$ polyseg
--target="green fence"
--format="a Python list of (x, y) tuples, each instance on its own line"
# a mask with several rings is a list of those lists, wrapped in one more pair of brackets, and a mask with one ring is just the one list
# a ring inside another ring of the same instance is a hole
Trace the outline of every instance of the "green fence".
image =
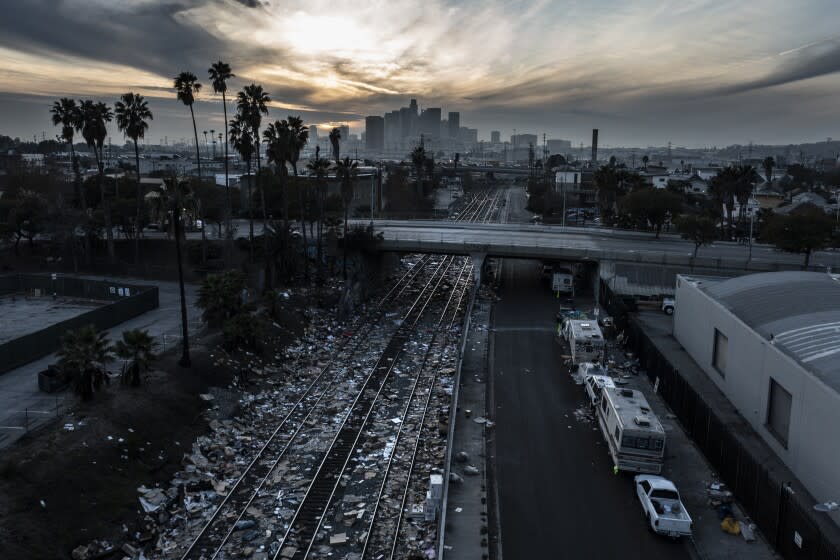
[(42, 329), (8, 341), (0, 346), (0, 374), (55, 352), (59, 348), (62, 335), (67, 331), (91, 324), (98, 330), (109, 329), (159, 306), (158, 288), (154, 286), (141, 286), (114, 281), (103, 281), (61, 276), (16, 274), (0, 276), (0, 295), (37, 290), (42, 294), (98, 300), (108, 302), (103, 305), (66, 320), (52, 324)]

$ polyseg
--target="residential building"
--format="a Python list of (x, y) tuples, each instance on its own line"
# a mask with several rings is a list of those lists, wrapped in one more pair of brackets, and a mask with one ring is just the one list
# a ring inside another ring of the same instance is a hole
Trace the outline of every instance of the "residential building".
[[(681, 275), (677, 277), (673, 336), (758, 434), (795, 475), (817, 501), (837, 500), (837, 492), (840, 487), (840, 440), (832, 429), (840, 424), (840, 276), (818, 272), (792, 271), (753, 274), (730, 279)], [(840, 521), (840, 511), (832, 514), (834, 522)]]
[(500, 131), (494, 130), (495, 131), (491, 131), (491, 143), (495, 144), (499, 144), (501, 142), (500, 137)]
[(383, 152), (385, 145), (385, 121), (383, 117), (377, 116), (368, 116), (365, 120), (365, 146), (367, 151), (372, 152)]

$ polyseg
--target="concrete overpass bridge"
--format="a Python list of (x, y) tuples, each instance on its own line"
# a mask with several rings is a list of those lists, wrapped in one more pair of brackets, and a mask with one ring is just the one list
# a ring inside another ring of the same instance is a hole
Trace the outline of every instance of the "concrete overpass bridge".
[[(660, 284), (673, 290), (675, 273), (686, 273), (731, 276), (754, 272), (801, 269), (804, 255), (780, 252), (767, 245), (753, 244), (751, 259), (748, 246), (729, 242), (719, 242), (700, 248), (697, 258), (693, 257), (694, 244), (675, 235), (664, 234), (657, 241), (652, 234), (597, 228), (585, 228), (516, 224), (476, 224), (441, 221), (414, 221), (380, 220), (374, 223), (374, 230), (383, 234), (378, 249), (387, 251), (470, 255), (478, 265), (487, 257), (517, 258), (591, 263), (598, 266), (600, 278), (619, 282), (635, 279), (637, 283)], [(813, 253), (809, 269), (819, 271), (840, 269), (840, 252), (825, 251)], [(639, 280), (640, 271), (646, 271), (648, 280)], [(618, 293), (633, 291), (616, 286)], [(361, 225), (370, 224), (360, 220)]]
[[(526, 176), (531, 174), (531, 170), (527, 168), (517, 167), (493, 166), (479, 166), (462, 164), (464, 165), (458, 165), (457, 170), (459, 172), (480, 172), (485, 173), (490, 172), (497, 174), (522, 175)], [(445, 171), (454, 171), (455, 169), (453, 165), (439, 165), (439, 168)]]

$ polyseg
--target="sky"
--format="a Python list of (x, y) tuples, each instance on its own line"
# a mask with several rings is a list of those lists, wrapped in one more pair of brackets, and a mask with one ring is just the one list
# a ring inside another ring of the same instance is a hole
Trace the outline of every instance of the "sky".
[[(57, 97), (92, 98), (112, 103), (125, 91), (146, 95), (155, 117), (146, 139), (151, 143), (188, 137), (192, 132), (188, 109), (175, 100), (171, 80), (179, 71), (192, 71), (205, 83), (195, 107), (199, 131), (223, 128), (222, 105), (207, 81), (207, 67), (219, 58), (229, 63), (237, 76), (229, 86), (234, 91), (251, 82), (261, 83), (272, 97), (270, 120), (296, 115), (321, 127), (346, 122), (358, 133), (366, 116), (397, 109), (415, 97), (421, 106), (461, 112), (461, 124), (479, 129), (479, 139), (489, 139), (491, 130), (500, 130), (504, 139), (516, 130), (589, 144), (591, 128), (599, 128), (602, 147), (666, 145), (698, 147), (739, 143), (788, 144), (840, 137), (840, 33), (837, 0), (464, 0), (385, 0), (381, 1), (283, 0), (0, 0), (0, 134), (29, 138), (56, 135), (47, 110)], [(112, 141), (122, 140), (114, 126)]]

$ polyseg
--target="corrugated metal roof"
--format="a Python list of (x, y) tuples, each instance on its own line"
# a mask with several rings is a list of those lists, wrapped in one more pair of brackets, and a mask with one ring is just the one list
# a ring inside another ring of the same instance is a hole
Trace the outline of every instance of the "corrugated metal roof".
[(721, 303), (742, 321), (840, 393), (840, 283), (835, 275), (813, 272), (791, 271), (753, 274), (722, 281), (704, 281), (700, 288)]

